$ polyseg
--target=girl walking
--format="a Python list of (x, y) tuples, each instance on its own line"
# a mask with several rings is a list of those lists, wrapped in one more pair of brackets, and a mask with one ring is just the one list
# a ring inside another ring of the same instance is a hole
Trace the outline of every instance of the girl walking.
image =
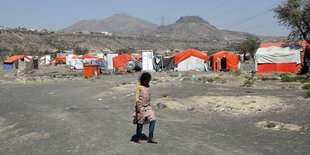
[(149, 132), (148, 143), (158, 143), (154, 138), (154, 131), (156, 120), (155, 116), (155, 112), (152, 108), (151, 103), (150, 105), (151, 93), (149, 83), (151, 79), (151, 74), (147, 72), (142, 73), (142, 74), (140, 78), (140, 84), (137, 86), (135, 100), (136, 98), (136, 102), (135, 111), (133, 115), (134, 119), (134, 123), (137, 124), (136, 135), (137, 133), (137, 143), (141, 144), (142, 142), (142, 135), (143, 125), (145, 124), (149, 124)]

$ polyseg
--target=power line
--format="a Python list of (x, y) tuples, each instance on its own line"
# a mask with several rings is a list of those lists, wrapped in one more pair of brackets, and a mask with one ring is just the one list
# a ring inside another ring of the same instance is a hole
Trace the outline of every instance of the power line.
[(231, 25), (231, 24), (224, 26), (223, 26), (224, 28), (229, 26), (230, 27), (234, 27), (241, 24), (251, 20), (267, 13), (271, 12), (273, 10), (271, 10), (273, 6), (277, 4), (282, 0), (278, 1), (266, 9), (263, 10), (263, 11), (251, 16), (244, 19), (238, 22)]
[(231, 0), (226, 0), (221, 3), (217, 5), (210, 9), (198, 14), (199, 15), (200, 15), (213, 11), (213, 10), (218, 8), (222, 6)]

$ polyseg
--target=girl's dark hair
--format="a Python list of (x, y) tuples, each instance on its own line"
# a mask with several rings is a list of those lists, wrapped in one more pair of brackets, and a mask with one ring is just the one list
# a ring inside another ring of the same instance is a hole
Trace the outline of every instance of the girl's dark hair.
[(151, 78), (152, 78), (150, 73), (146, 72), (142, 73), (142, 74), (140, 78), (140, 84), (143, 85), (143, 81), (147, 80), (151, 80)]

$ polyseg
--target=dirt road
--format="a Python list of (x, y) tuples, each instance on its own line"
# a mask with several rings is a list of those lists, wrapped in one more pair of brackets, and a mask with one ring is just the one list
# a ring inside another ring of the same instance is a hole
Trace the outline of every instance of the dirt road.
[[(209, 110), (204, 111), (192, 109), (186, 110), (177, 110), (169, 108), (163, 109), (155, 109), (158, 119), (155, 129), (155, 138), (159, 140), (159, 144), (138, 144), (131, 141), (135, 133), (135, 127), (132, 123), (132, 115), (134, 103), (135, 84), (129, 82), (137, 80), (138, 73), (134, 74), (101, 76), (101, 79), (92, 78), (79, 81), (63, 81), (34, 84), (0, 84), (0, 154), (125, 154), (259, 154), (308, 154), (310, 150), (310, 130), (292, 131), (278, 131), (259, 128), (255, 124), (261, 121), (269, 120), (309, 127), (310, 107), (309, 100), (298, 99), (303, 93), (297, 89), (271, 89), (236, 87), (228, 84), (220, 85), (213, 83), (201, 83), (190, 81), (173, 80), (160, 82), (152, 85), (152, 101), (161, 98), (165, 95), (171, 98), (184, 99), (193, 96), (271, 96), (279, 98), (288, 108), (284, 110), (270, 109), (265, 112), (248, 115), (233, 116), (225, 112)], [(147, 136), (149, 127), (145, 126), (143, 131)], [(161, 74), (155, 74), (154, 78), (160, 78)], [(156, 108), (157, 103), (151, 102)]]

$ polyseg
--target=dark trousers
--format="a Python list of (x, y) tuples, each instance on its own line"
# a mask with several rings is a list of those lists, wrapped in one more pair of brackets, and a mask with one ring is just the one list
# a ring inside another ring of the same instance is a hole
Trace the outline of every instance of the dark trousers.
[[(153, 139), (154, 133), (154, 131), (156, 120), (152, 120), (151, 122), (150, 120), (149, 129), (149, 138), (150, 140)], [(137, 137), (138, 140), (142, 139), (142, 136), (143, 124), (141, 124), (137, 123), (137, 127), (136, 131)]]

